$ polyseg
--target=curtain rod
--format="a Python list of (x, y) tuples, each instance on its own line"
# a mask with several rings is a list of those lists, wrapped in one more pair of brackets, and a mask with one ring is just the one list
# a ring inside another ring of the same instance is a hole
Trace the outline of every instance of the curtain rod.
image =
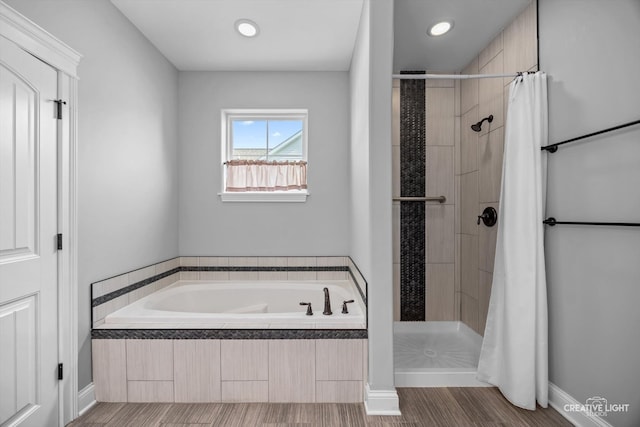
[(524, 73), (519, 71), (518, 73), (504, 74), (393, 74), (392, 78), (396, 79), (413, 80), (438, 79), (447, 79), (462, 80), (466, 79), (487, 78), (495, 78), (512, 77), (514, 78)]

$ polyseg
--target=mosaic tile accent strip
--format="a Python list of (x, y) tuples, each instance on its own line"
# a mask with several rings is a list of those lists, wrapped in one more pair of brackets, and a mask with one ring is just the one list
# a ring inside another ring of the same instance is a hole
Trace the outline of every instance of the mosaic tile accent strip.
[(186, 339), (225, 339), (229, 340), (236, 339), (242, 340), (255, 339), (365, 339), (369, 337), (366, 329), (338, 329), (334, 330), (324, 329), (202, 329), (92, 329), (92, 339)]
[[(401, 196), (408, 197), (425, 197), (426, 155), (426, 123), (425, 80), (401, 80), (400, 85), (400, 152), (401, 172), (400, 176)], [(425, 246), (425, 204), (421, 202), (401, 202), (400, 236), (401, 241), (400, 266), (400, 316), (402, 321), (424, 321), (426, 296), (425, 283)], [(421, 72), (403, 72), (403, 74), (425, 74)]]
[(425, 232), (425, 203), (406, 202), (401, 204), (400, 243), (401, 256), (400, 261), (401, 321), (424, 321), (426, 297), (425, 287), (426, 271), (425, 249), (426, 245)]
[(309, 272), (314, 271), (318, 272), (335, 271), (348, 271), (348, 266), (272, 266), (274, 267), (266, 266), (185, 266), (180, 267), (180, 271), (213, 271), (236, 272), (255, 272), (253, 271), (262, 272)]
[(118, 297), (150, 284), (156, 281), (180, 272), (182, 268), (178, 267), (162, 273), (152, 276), (143, 280), (122, 288), (105, 295), (92, 299), (92, 307), (98, 306)]
[[(400, 154), (401, 168), (400, 172), (401, 186), (401, 196), (418, 197), (425, 196), (426, 150), (426, 125), (425, 80), (402, 80), (400, 84)], [(404, 72), (401, 74), (424, 74), (424, 72)]]

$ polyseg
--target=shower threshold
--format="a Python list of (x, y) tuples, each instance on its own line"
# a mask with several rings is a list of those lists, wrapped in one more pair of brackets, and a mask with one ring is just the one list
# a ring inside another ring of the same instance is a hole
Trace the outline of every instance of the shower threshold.
[(467, 326), (461, 322), (449, 321), (433, 321), (429, 322), (394, 322), (394, 375), (396, 387), (488, 387), (492, 385), (476, 380), (477, 367), (482, 341), (482, 337)]

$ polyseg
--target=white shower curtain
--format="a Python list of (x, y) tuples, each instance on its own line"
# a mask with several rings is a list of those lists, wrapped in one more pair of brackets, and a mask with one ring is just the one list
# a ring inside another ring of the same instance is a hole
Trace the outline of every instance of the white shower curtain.
[(548, 345), (546, 284), (543, 242), (543, 222), (546, 186), (546, 152), (542, 152), (540, 147), (547, 144), (548, 119), (547, 114), (547, 88), (546, 75), (542, 72), (518, 76), (510, 85), (504, 148), (504, 155), (494, 272), (488, 314), (478, 368), (478, 379), (496, 385), (510, 402), (519, 407), (534, 410), (537, 402), (541, 407), (548, 407)]

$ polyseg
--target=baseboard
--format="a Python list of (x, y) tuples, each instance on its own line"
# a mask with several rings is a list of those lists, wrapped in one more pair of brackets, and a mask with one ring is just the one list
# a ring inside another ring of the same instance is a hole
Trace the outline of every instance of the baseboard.
[(365, 386), (365, 396), (364, 403), (367, 416), (368, 415), (391, 416), (397, 416), (401, 415), (399, 407), (399, 399), (395, 388), (387, 390), (371, 390), (368, 382)]
[(79, 416), (83, 415), (87, 411), (94, 405), (97, 403), (95, 399), (94, 385), (95, 384), (91, 383), (78, 392), (78, 402)]
[(548, 394), (549, 405), (557, 411), (574, 425), (580, 427), (611, 427), (613, 426), (600, 417), (587, 415), (583, 412), (574, 411), (570, 412), (564, 409), (566, 405), (581, 405), (585, 402), (579, 402), (563, 390), (554, 384), (550, 382)]

